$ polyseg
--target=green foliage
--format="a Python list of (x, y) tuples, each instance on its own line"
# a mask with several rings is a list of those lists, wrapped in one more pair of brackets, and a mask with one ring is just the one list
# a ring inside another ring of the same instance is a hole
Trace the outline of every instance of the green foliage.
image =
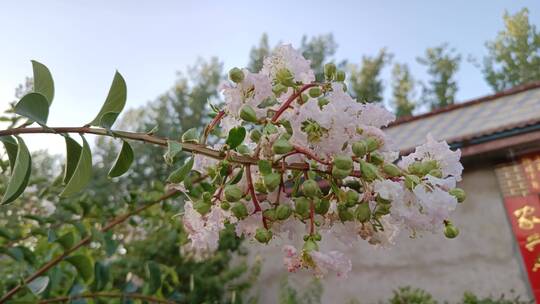
[(418, 57), (417, 62), (427, 67), (427, 72), (430, 77), (427, 85), (423, 83), (422, 101), (430, 105), (431, 110), (450, 105), (455, 102), (455, 96), (458, 89), (457, 83), (455, 76), (459, 68), (461, 60), (461, 55), (455, 53), (455, 49), (451, 49), (446, 43), (437, 47), (429, 48), (425, 51), (424, 57)]
[(280, 281), (279, 297), (278, 304), (312, 304), (321, 303), (321, 299), (323, 291), (323, 286), (319, 280), (315, 279), (310, 282), (307, 286), (303, 287), (301, 293), (296, 289), (291, 286), (287, 277), (285, 277)]
[(334, 39), (333, 34), (326, 34), (324, 35), (320, 35), (309, 38), (305, 34), (302, 38), (300, 46), (300, 50), (305, 58), (310, 60), (312, 69), (315, 71), (317, 81), (321, 81), (324, 80), (324, 76), (323, 67), (324, 63), (329, 62), (331, 57), (335, 54), (338, 46)]
[(495, 39), (486, 43), (489, 55), (484, 58), (483, 74), (486, 80), (493, 90), (498, 92), (519, 85), (534, 81), (540, 80), (540, 34), (534, 25), (529, 22), (529, 10), (524, 8), (512, 16), (506, 11), (503, 17), (505, 28), (499, 32)]
[(413, 111), (415, 107), (415, 101), (411, 98), (413, 98), (414, 88), (414, 80), (410, 73), (408, 66), (405, 64), (400, 64), (396, 63), (392, 70), (392, 99), (391, 101), (393, 105), (394, 111), (397, 117), (411, 116)]
[(249, 57), (249, 62), (247, 66), (250, 71), (255, 73), (260, 71), (263, 66), (263, 62), (265, 57), (269, 56), (271, 51), (268, 39), (268, 35), (264, 32), (259, 42), (259, 45), (252, 47)]
[(372, 103), (381, 102), (383, 99), (383, 95), (384, 89), (383, 82), (380, 78), (381, 70), (391, 61), (392, 55), (383, 47), (376, 56), (372, 57), (367, 56), (363, 56), (361, 66), (351, 65), (350, 78), (350, 85), (351, 93), (356, 97), (358, 102), (367, 103)]
[(397, 290), (393, 290), (393, 297), (389, 299), (388, 303), (391, 304), (435, 304), (438, 302), (431, 296), (432, 295), (421, 289), (408, 287), (402, 287)]
[(112, 125), (120, 113), (123, 109), (125, 105), (127, 97), (127, 90), (125, 80), (119, 72), (116, 72), (108, 94), (104, 103), (102, 107), (96, 117), (89, 123), (90, 125), (99, 126), (109, 129)]
[(121, 150), (113, 166), (107, 175), (110, 177), (118, 177), (122, 175), (129, 170), (134, 158), (134, 154), (133, 150), (130, 145), (127, 141), (123, 141)]

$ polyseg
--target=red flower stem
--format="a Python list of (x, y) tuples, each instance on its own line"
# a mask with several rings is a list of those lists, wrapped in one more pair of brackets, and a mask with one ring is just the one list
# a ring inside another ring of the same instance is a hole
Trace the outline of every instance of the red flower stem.
[(331, 162), (321, 159), (310, 151), (309, 150), (299, 146), (295, 145), (293, 146), (296, 152), (299, 153), (303, 154), (309, 158), (318, 162), (325, 165), (331, 165)]
[[(261, 212), (262, 210), (258, 201), (257, 195), (256, 195), (252, 180), (250, 165), (245, 165), (245, 170), (247, 178), (248, 187), (255, 209), (253, 213)], [(266, 219), (263, 214), (262, 216), (263, 224), (266, 229), (268, 229), (268, 225), (267, 224)]]
[(275, 123), (286, 109), (288, 109), (292, 102), (297, 98), (306, 90), (312, 87), (318, 86), (321, 84), (316, 83), (312, 83), (310, 84), (306, 84), (302, 86), (299, 90), (291, 95), (281, 106), (276, 112), (272, 118), (271, 120), (274, 124)]

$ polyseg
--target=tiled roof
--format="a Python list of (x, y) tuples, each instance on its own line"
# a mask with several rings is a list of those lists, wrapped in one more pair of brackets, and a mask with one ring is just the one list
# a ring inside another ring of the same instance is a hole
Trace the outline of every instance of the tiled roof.
[(388, 127), (387, 132), (400, 151), (407, 151), (418, 145), (422, 144), (429, 133), (438, 140), (446, 140), (449, 144), (458, 143), (507, 130), (524, 127), (540, 123), (540, 81), (517, 87), (507, 91), (454, 105), (421, 115), (400, 120)]

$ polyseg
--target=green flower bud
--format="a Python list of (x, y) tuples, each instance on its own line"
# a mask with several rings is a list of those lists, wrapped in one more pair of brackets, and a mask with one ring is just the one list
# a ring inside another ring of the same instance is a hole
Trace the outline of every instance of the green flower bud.
[(255, 239), (260, 242), (265, 244), (269, 242), (272, 238), (273, 235), (271, 231), (263, 228), (257, 228), (256, 231), (255, 235)]
[(324, 74), (326, 78), (330, 80), (334, 78), (337, 69), (335, 64), (331, 63), (328, 63), (324, 65)]
[(306, 103), (309, 99), (309, 95), (307, 94), (301, 94), (301, 101), (299, 98), (298, 103), (301, 105)]
[(264, 184), (264, 182), (259, 180), (260, 181), (255, 182), (254, 185), (254, 189), (258, 192), (263, 193), (267, 193), (267, 190)]
[(437, 161), (435, 160), (426, 160), (422, 162), (422, 166), (423, 172), (429, 172), (432, 170), (439, 169), (439, 166)]
[(428, 174), (434, 177), (441, 178), (443, 177), (443, 174), (441, 170), (439, 169), (434, 169), (430, 171), (429, 172)]
[(292, 210), (289, 206), (285, 205), (279, 205), (276, 210), (276, 216), (278, 220), (284, 220), (288, 218), (292, 214)]
[(384, 173), (390, 177), (397, 177), (402, 175), (400, 168), (393, 164), (387, 163), (382, 166)]
[(287, 87), (290, 87), (295, 86), (294, 77), (294, 76), (291, 72), (291, 71), (285, 68), (282, 68), (276, 72), (276, 78), (278, 82)]
[(320, 241), (322, 240), (322, 236), (318, 233), (316, 233), (313, 235), (313, 239), (316, 241)]
[(344, 82), (346, 78), (346, 75), (344, 71), (340, 70), (339, 69), (336, 73), (336, 81), (340, 82)]
[(333, 177), (337, 179), (341, 179), (345, 178), (350, 175), (351, 171), (352, 171), (351, 169), (347, 170), (343, 170), (336, 167), (333, 167), (332, 169), (332, 173)]
[(370, 154), (370, 160), (369, 158), (370, 163), (371, 163), (378, 166), (379, 165), (381, 165), (384, 161), (384, 157), (380, 154), (376, 152), (374, 152)]
[(363, 179), (369, 182), (376, 180), (379, 176), (379, 172), (376, 166), (372, 164), (362, 160), (360, 160), (360, 166), (361, 174)]
[(243, 144), (239, 146), (235, 149), (242, 155), (248, 155), (252, 152), (251, 151), (248, 146), (245, 145)]
[(271, 221), (275, 221), (277, 218), (277, 213), (275, 209), (267, 209), (263, 211), (263, 216)]
[(315, 98), (319, 97), (322, 93), (322, 91), (320, 87), (313, 87), (309, 89), (309, 95), (310, 97)]
[(299, 197), (295, 199), (295, 211), (300, 217), (304, 219), (309, 217), (310, 209), (310, 202), (307, 198), (303, 197)]
[(455, 197), (459, 203), (462, 203), (466, 198), (466, 194), (464, 190), (460, 188), (454, 188), (449, 191), (449, 194)]
[(348, 190), (346, 193), (346, 197), (345, 199), (347, 207), (351, 207), (357, 204), (359, 200), (359, 193), (353, 190)]
[(444, 233), (444, 234), (447, 238), (452, 239), (458, 236), (459, 234), (459, 229), (454, 226), (449, 222), (445, 224)]
[(287, 91), (287, 87), (281, 84), (282, 83), (278, 83), (274, 85), (272, 89), (273, 93), (278, 97), (282, 94), (286, 92)]
[(423, 174), (424, 167), (423, 167), (421, 162), (417, 161), (415, 161), (409, 165), (407, 169), (408, 169), (409, 173), (419, 176), (422, 176), (426, 174)]
[(362, 223), (364, 223), (370, 220), (371, 216), (371, 210), (370, 210), (368, 202), (361, 202), (355, 210), (355, 215), (356, 219)]
[(407, 189), (411, 190), (412, 191), (415, 187), (421, 183), (421, 179), (418, 176), (414, 175), (406, 175), (405, 178), (404, 183)]
[(337, 155), (339, 156), (335, 156), (333, 161), (333, 165), (339, 169), (344, 170), (348, 170), (352, 169), (353, 165), (352, 157), (343, 155)]
[(226, 187), (225, 185), (224, 191), (225, 199), (230, 202), (235, 202), (239, 200), (243, 197), (243, 192), (238, 186), (234, 185), (227, 185)]
[(330, 202), (328, 200), (324, 199), (317, 199), (314, 204), (314, 209), (315, 213), (322, 215), (325, 215), (328, 211), (330, 206)]
[(279, 139), (275, 141), (272, 147), (274, 153), (279, 154), (285, 154), (293, 150), (293, 147), (287, 140), (283, 139)]
[(366, 141), (363, 140), (353, 143), (352, 148), (354, 154), (358, 157), (362, 157), (367, 154), (368, 150), (368, 147)]
[(389, 214), (390, 212), (391, 204), (385, 203), (381, 204), (380, 202), (379, 204), (377, 204), (375, 211), (375, 216), (378, 217)]
[(253, 142), (258, 143), (260, 139), (262, 134), (261, 133), (259, 130), (252, 130), (250, 134), (250, 138)]
[(229, 210), (231, 206), (230, 207), (230, 203), (226, 201), (222, 201), (220, 205), (220, 207), (224, 210)]
[(321, 110), (325, 105), (329, 104), (329, 103), (328, 99), (327, 99), (323, 97), (322, 97), (318, 99), (318, 105)]
[(368, 152), (372, 152), (376, 150), (380, 147), (380, 143), (378, 139), (373, 137), (369, 137), (365, 139), (368, 150)]
[(310, 198), (319, 197), (322, 193), (320, 188), (317, 182), (313, 180), (309, 179), (305, 181), (304, 181), (302, 185), (302, 191), (305, 196)]
[(198, 201), (193, 204), (193, 208), (202, 215), (203, 215), (207, 214), (210, 210), (211, 206), (211, 204), (203, 201)]
[(254, 109), (249, 105), (244, 105), (241, 109), (240, 114), (240, 118), (248, 122), (252, 122), (254, 123), (258, 121), (256, 113)]
[(354, 216), (352, 212), (344, 205), (340, 205), (338, 208), (338, 215), (341, 221), (343, 222), (348, 221), (352, 221), (354, 218)]
[(246, 207), (243, 203), (239, 202), (237, 202), (232, 206), (231, 210), (235, 217), (236, 217), (241, 220), (247, 217), (248, 216), (248, 212)]
[(263, 181), (265, 186), (267, 190), (271, 192), (273, 191), (279, 186), (281, 178), (280, 174), (276, 173), (271, 173), (264, 176), (263, 177)]
[(236, 83), (238, 83), (242, 82), (244, 78), (244, 74), (242, 70), (238, 68), (234, 67), (236, 68), (232, 68), (229, 72), (229, 76), (230, 80)]
[(318, 245), (315, 241), (310, 238), (308, 238), (305, 242), (303, 246), (303, 250), (307, 252), (316, 251), (318, 251), (319, 247)]

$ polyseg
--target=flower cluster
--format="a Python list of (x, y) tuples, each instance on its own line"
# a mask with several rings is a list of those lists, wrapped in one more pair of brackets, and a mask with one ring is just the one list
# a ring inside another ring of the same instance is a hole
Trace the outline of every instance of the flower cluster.
[[(404, 230), (413, 235), (426, 231), (434, 232), (441, 231), (449, 238), (457, 237), (458, 230), (448, 219), (450, 214), (465, 197), (465, 193), (455, 185), (461, 178), (460, 151), (451, 151), (446, 142), (438, 142), (430, 137), (413, 154), (400, 158), (382, 129), (396, 118), (379, 105), (359, 103), (347, 93), (346, 75), (333, 64), (326, 64), (324, 68), (324, 81), (317, 82), (309, 61), (289, 45), (282, 45), (269, 57), (265, 59), (263, 69), (257, 73), (244, 69), (233, 68), (229, 74), (230, 81), (222, 86), (225, 104), (205, 131), (202, 142), (193, 136), (184, 139), (205, 144), (208, 134), (216, 134), (219, 140), (213, 148), (220, 151), (222, 157), (212, 157), (200, 154), (194, 155), (192, 178), (186, 179), (181, 186), (189, 199), (186, 203), (183, 221), (189, 236), (191, 250), (199, 254), (208, 254), (217, 249), (220, 232), (228, 225), (233, 225), (238, 236), (266, 244), (273, 241), (283, 244), (284, 262), (287, 270), (311, 269), (317, 276), (332, 272), (344, 277), (353, 265), (343, 253), (334, 250), (323, 252), (320, 248), (324, 238), (335, 238), (349, 245), (362, 240), (374, 246), (390, 246), (399, 232)], [(295, 239), (304, 241), (300, 248), (290, 245)], [(193, 183), (194, 178), (207, 182)]]

